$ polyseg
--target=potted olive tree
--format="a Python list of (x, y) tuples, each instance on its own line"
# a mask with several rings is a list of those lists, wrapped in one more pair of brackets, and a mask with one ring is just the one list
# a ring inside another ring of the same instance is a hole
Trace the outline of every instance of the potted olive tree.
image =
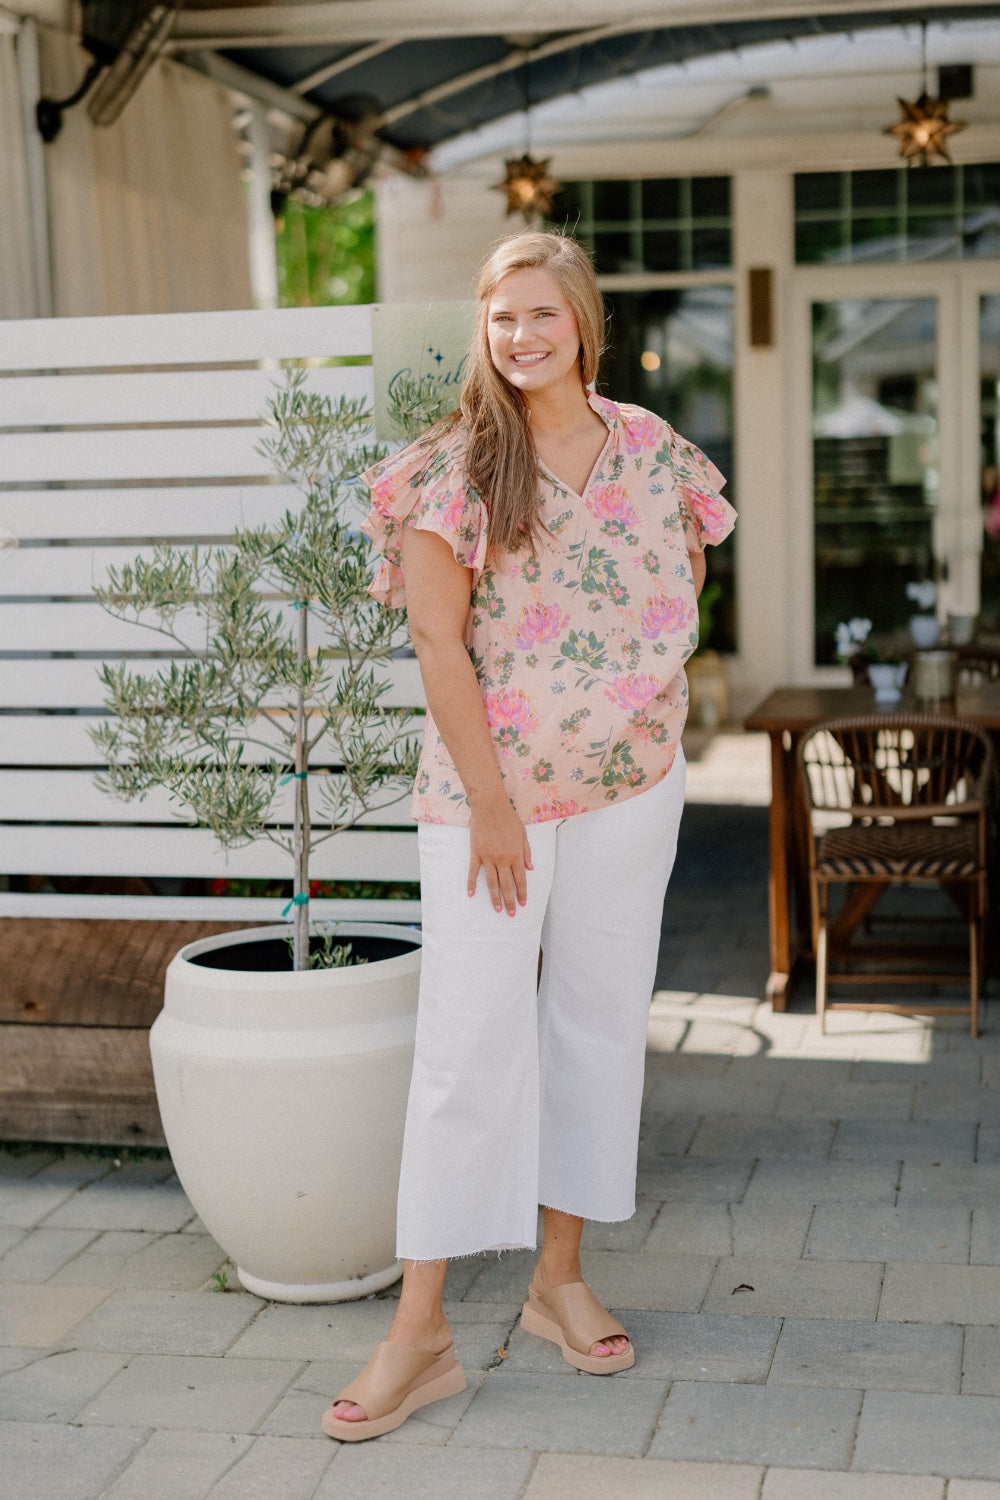
[(419, 751), (412, 710), (384, 707), (387, 662), (406, 642), (405, 618), (379, 606), (368, 596), (369, 547), (360, 531), (356, 475), (380, 454), (366, 444), (371, 422), (363, 403), (311, 394), (296, 371), (270, 402), (271, 429), (262, 446), (278, 474), (301, 492), (301, 502), (269, 527), (240, 530), (226, 546), (204, 551), (170, 544), (111, 572), (96, 597), (116, 617), (150, 626), (170, 641), (175, 656), (159, 670), (140, 674), (126, 662), (102, 667), (109, 718), (93, 735), (108, 768), (98, 779), (106, 790), (126, 800), (165, 786), (183, 818), (210, 829), (224, 849), (267, 838), (285, 850), (292, 885), (290, 924), (204, 939), (178, 952), (168, 969), (164, 1008), (150, 1031), (154, 1076), (164, 1130), (178, 1176), (203, 1221), (234, 1261), (246, 1288), (281, 1301), (323, 1301), (363, 1295), (390, 1284), (400, 1273), (394, 1250), (395, 1199), (415, 1021), (420, 935), (413, 927), (358, 923), (319, 931), (309, 920), (309, 859), (316, 846), (408, 793)]

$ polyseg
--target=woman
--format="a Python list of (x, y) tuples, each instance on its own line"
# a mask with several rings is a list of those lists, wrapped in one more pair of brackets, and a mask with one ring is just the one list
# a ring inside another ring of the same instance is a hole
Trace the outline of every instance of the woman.
[(684, 787), (685, 660), (697, 646), (697, 595), (705, 576), (703, 545), (726, 537), (735, 515), (718, 493), (723, 476), (657, 416), (599, 398), (592, 389), (604, 336), (604, 307), (591, 264), (576, 241), (551, 233), (525, 232), (500, 243), (479, 276), (477, 324), (460, 411), (367, 475), (374, 505), (365, 528), (384, 557), (371, 591), (387, 605), (406, 606), (428, 705), (425, 741), (414, 796), (421, 866), (423, 949), (415, 1062), (408, 1109), (398, 1209), (398, 1250), (405, 1272), (393, 1327), (362, 1374), (338, 1396), (322, 1424), (328, 1434), (350, 1442), (397, 1428), (413, 1410), (465, 1388), (441, 1302), (448, 1257), (534, 1245), (539, 1204), (545, 1237), (522, 1316), (522, 1328), (556, 1343), (572, 1367), (609, 1374), (635, 1362), (628, 1335), (583, 1282), (578, 1250), (585, 1217), (612, 1222), (632, 1217), (646, 1028), (666, 886), (674, 858)]

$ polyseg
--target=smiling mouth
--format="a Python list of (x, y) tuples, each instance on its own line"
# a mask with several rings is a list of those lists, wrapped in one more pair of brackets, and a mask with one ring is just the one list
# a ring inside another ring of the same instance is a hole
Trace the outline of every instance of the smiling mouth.
[(535, 364), (543, 360), (548, 357), (547, 351), (529, 354), (515, 354), (512, 356), (515, 364)]

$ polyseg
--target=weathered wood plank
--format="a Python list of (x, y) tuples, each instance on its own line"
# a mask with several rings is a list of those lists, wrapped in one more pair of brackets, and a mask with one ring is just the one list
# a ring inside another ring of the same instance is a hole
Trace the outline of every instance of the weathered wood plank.
[(256, 449), (264, 433), (263, 424), (248, 426), (145, 429), (133, 427), (112, 432), (89, 430), (0, 434), (0, 472), (8, 483), (51, 481), (91, 482), (105, 480), (188, 478), (195, 479), (253, 477), (272, 473), (272, 463)]
[(92, 921), (42, 917), (29, 923), (0, 918), (0, 1021), (49, 1026), (148, 1027), (161, 1009), (164, 977), (169, 960), (183, 945), (218, 932), (234, 931), (251, 924), (237, 922), (128, 920)]
[(165, 1145), (165, 1140), (156, 1102), (146, 1027), (127, 1028), (1, 1024), (0, 1029), (0, 1139), (78, 1143)]
[(303, 500), (297, 487), (264, 481), (229, 485), (223, 484), (94, 489), (56, 487), (0, 492), (0, 524), (22, 541), (40, 539), (153, 539), (226, 537), (236, 528), (264, 525), (288, 509), (297, 510)]

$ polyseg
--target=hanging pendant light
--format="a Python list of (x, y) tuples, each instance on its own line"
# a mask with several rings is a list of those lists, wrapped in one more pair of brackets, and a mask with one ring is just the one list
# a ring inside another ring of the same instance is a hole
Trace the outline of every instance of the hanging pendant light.
[(520, 212), (528, 225), (540, 218), (548, 217), (551, 212), (554, 196), (562, 189), (562, 184), (550, 174), (551, 157), (541, 160), (531, 156), (530, 122), (529, 59), (525, 55), (523, 79), (525, 132), (525, 149), (522, 156), (505, 159), (505, 179), (491, 186), (491, 190), (505, 193), (507, 200), (506, 217)]
[(950, 105), (948, 100), (928, 94), (927, 82), (926, 35), (927, 24), (925, 20), (921, 25), (922, 83), (920, 95), (913, 101), (897, 98), (903, 118), (894, 125), (885, 128), (883, 133), (895, 136), (899, 142), (901, 156), (910, 165), (930, 166), (935, 155), (950, 165), (951, 161), (947, 143), (950, 136), (966, 128), (965, 122), (951, 121), (948, 114)]

